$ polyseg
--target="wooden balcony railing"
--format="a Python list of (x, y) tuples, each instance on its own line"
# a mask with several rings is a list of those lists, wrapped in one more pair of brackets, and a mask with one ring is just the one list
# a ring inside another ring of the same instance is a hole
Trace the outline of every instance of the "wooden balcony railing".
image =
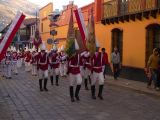
[(113, 17), (125, 15), (129, 14), (136, 13), (143, 11), (158, 9), (160, 8), (160, 0), (112, 0), (108, 2), (105, 2), (104, 5), (104, 18), (108, 18)]

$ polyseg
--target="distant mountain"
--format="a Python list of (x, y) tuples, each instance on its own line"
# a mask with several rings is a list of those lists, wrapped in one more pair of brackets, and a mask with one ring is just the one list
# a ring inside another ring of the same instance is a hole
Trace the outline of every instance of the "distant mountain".
[(0, 0), (0, 31), (6, 26), (8, 25), (6, 24), (9, 24), (16, 14), (18, 10), (23, 12), (27, 17), (35, 17), (36, 13), (36, 10), (40, 9), (39, 8), (39, 6), (35, 4), (30, 2), (27, 0)]

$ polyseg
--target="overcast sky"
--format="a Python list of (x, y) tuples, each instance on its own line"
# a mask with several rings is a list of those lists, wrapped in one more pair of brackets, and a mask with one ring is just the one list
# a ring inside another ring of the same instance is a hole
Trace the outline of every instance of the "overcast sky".
[[(40, 7), (42, 7), (46, 5), (50, 2), (53, 2), (54, 8), (54, 9), (58, 9), (62, 10), (62, 6), (65, 5), (67, 5), (69, 2), (70, 1), (72, 0), (28, 0), (36, 4), (40, 5)], [(74, 0), (74, 4), (78, 5), (78, 7), (81, 7), (93, 2), (95, 1), (93, 0)]]

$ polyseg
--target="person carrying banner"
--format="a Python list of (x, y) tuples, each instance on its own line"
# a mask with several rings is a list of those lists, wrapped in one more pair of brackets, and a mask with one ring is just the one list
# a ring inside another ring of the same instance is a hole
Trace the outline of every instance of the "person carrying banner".
[(72, 55), (69, 59), (69, 69), (68, 67), (69, 71), (68, 69), (69, 73), (70, 88), (70, 92), (71, 102), (72, 102), (76, 101), (74, 99), (74, 83), (76, 83), (75, 97), (77, 101), (81, 100), (79, 98), (79, 93), (81, 86), (82, 81), (82, 77), (80, 73), (80, 54), (78, 53), (79, 47), (76, 40), (75, 41), (75, 54)]
[(98, 96), (102, 101), (103, 99), (102, 93), (104, 84), (103, 68), (103, 55), (100, 51), (99, 53), (99, 48), (98, 41), (96, 41), (96, 51), (92, 58), (91, 62), (92, 66), (92, 76), (91, 85), (91, 89), (92, 99), (96, 99), (95, 92), (96, 90), (95, 85), (98, 80), (99, 85), (99, 89)]

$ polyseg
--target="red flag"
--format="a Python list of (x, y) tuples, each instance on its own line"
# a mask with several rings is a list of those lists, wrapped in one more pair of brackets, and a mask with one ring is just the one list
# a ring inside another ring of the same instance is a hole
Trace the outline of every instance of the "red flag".
[(84, 19), (82, 14), (81, 9), (76, 9), (78, 10), (74, 10), (75, 15), (78, 25), (82, 38), (83, 44), (86, 49), (86, 39), (87, 33)]
[(15, 17), (14, 21), (13, 21), (4, 37), (0, 44), (0, 60), (2, 60), (4, 56), (4, 55), (6, 52), (16, 33), (21, 25), (21, 24), (23, 21), (25, 17), (26, 16), (22, 13), (20, 12), (19, 11)]

